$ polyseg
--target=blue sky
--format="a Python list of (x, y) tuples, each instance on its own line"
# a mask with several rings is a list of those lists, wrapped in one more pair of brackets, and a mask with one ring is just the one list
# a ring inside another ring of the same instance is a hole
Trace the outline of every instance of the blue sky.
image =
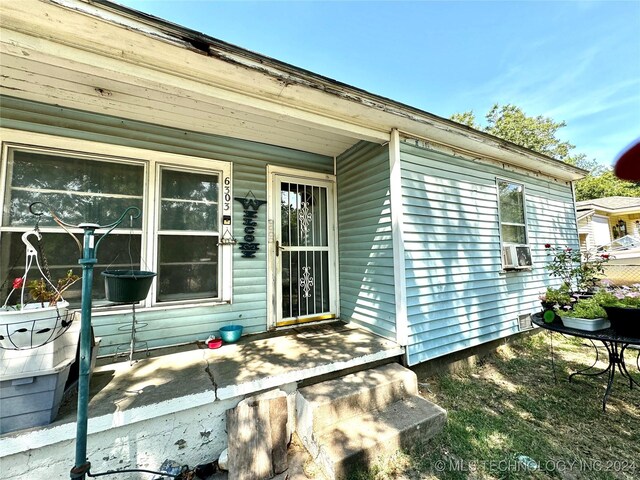
[(558, 135), (576, 145), (576, 151), (609, 166), (621, 149), (640, 135), (640, 1), (563, 2), (539, 1), (506, 2), (358, 1), (230, 1), (116, 0), (123, 4), (217, 38), (444, 117), (472, 109), (481, 120), (494, 102), (519, 105), (529, 115), (543, 115), (568, 124)]

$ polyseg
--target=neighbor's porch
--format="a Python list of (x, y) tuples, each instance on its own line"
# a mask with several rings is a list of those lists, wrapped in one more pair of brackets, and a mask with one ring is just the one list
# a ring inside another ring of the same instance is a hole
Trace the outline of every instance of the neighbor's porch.
[[(380, 363), (398, 361), (405, 351), (395, 343), (348, 324), (336, 322), (328, 324), (302, 327), (277, 332), (246, 336), (238, 342), (213, 350), (200, 343), (152, 351), (151, 357), (138, 352), (135, 364), (110, 357), (100, 359), (91, 379), (89, 415), (88, 457), (96, 473), (125, 466), (155, 469), (167, 458), (191, 466), (215, 460), (226, 446), (226, 410), (233, 407), (246, 396), (270, 389), (281, 388), (288, 394), (289, 416), (289, 431), (293, 431), (294, 401), (297, 386), (315, 383), (328, 376), (340, 376), (351, 370), (365, 369)], [(63, 403), (57, 420), (50, 425), (6, 434), (0, 440), (4, 474), (22, 475), (26, 462), (35, 477), (65, 478), (74, 462), (76, 396), (71, 394)]]

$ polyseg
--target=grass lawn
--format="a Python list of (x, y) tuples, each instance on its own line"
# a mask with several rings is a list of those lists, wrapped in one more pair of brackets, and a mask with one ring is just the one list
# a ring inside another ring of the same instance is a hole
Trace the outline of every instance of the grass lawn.
[[(631, 389), (618, 374), (604, 414), (601, 404), (607, 380), (606, 376), (592, 377), (579, 376), (569, 383), (568, 373), (593, 364), (594, 350), (578, 339), (553, 334), (557, 382), (554, 378), (550, 360), (549, 333), (542, 332), (500, 349), (481, 363), (460, 373), (419, 378), (421, 395), (448, 410), (448, 423), (441, 434), (427, 442), (382, 463), (361, 478), (488, 479), (560, 478), (565, 479), (640, 479), (640, 388)], [(628, 351), (627, 361), (629, 369), (639, 382), (640, 376), (635, 365), (637, 351)], [(533, 460), (537, 468), (527, 469), (521, 455)]]

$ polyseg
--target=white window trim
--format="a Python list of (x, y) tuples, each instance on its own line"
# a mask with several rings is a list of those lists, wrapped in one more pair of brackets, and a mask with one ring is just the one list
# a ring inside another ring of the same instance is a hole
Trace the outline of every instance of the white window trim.
[[(5, 207), (8, 154), (10, 148), (25, 149), (44, 153), (48, 152), (68, 155), (83, 158), (144, 166), (143, 207), (143, 229), (134, 229), (133, 233), (141, 233), (143, 240), (141, 247), (142, 266), (155, 270), (157, 250), (157, 201), (158, 189), (157, 182), (159, 169), (163, 166), (187, 172), (218, 173), (220, 180), (220, 200), (219, 204), (220, 226), (220, 239), (226, 231), (233, 232), (233, 225), (222, 225), (222, 215), (229, 215), (233, 222), (233, 195), (232, 166), (231, 162), (144, 149), (55, 136), (10, 129), (0, 128), (1, 155), (0, 170), (0, 212), (4, 212)], [(219, 297), (166, 302), (156, 302), (157, 280), (154, 281), (147, 299), (142, 302), (142, 307), (153, 310), (178, 308), (188, 306), (206, 306), (232, 303), (232, 268), (233, 246), (229, 244), (219, 246)], [(0, 227), (1, 231), (25, 231), (20, 227)], [(56, 228), (41, 227), (42, 232), (60, 232)], [(130, 232), (127, 226), (113, 230), (120, 233)], [(99, 308), (105, 314), (118, 308)], [(81, 233), (82, 229), (71, 229), (72, 232)]]
[[(526, 187), (523, 182), (501, 177), (496, 177), (495, 182), (495, 187), (498, 210), (498, 227), (500, 250), (500, 257), (502, 269), (502, 272), (525, 271), (529, 271), (533, 269), (534, 266), (514, 269), (505, 267), (503, 255), (502, 253), (505, 246), (516, 245), (522, 245), (530, 247), (530, 241), (528, 221), (527, 210), (527, 200)], [(522, 188), (523, 208), (524, 224), (507, 222), (502, 222), (500, 200), (500, 194), (499, 183), (504, 182), (521, 186)], [(525, 243), (505, 242), (502, 237), (502, 225), (509, 225), (524, 226), (525, 230)]]

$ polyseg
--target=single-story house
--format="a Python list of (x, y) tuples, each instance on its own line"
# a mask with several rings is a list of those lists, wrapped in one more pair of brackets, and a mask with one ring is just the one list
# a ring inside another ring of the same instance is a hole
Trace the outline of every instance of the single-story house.
[(606, 246), (616, 239), (629, 235), (640, 238), (640, 198), (616, 196), (601, 198), (576, 202), (580, 243), (582, 250), (594, 250), (599, 247)]
[[(410, 365), (518, 332), (518, 317), (536, 309), (538, 292), (546, 286), (544, 243), (578, 244), (572, 183), (583, 174), (576, 168), (450, 121), (107, 2), (44, 2), (3, 3), (2, 72), (2, 265), (10, 266), (21, 249), (20, 234), (35, 223), (26, 206), (34, 200), (47, 200), (67, 223), (110, 222), (130, 205), (143, 209), (142, 220), (119, 230), (99, 253), (97, 270), (128, 266), (133, 248), (134, 264), (159, 272), (151, 293), (138, 312), (140, 320), (149, 324), (141, 334), (152, 348), (201, 339), (230, 322), (243, 324), (248, 334), (298, 323), (341, 317), (407, 347), (406, 362)], [(53, 277), (77, 265), (75, 245), (51, 221), (41, 224)], [(128, 333), (118, 331), (119, 310), (103, 308), (94, 313), (94, 326), (105, 354), (128, 341)], [(104, 292), (98, 281), (93, 295), (97, 305)]]
[[(338, 319), (398, 346), (408, 367), (520, 332), (539, 305), (538, 296), (549, 283), (545, 243), (579, 246), (573, 183), (586, 173), (580, 169), (417, 108), (385, 98), (105, 0), (26, 0), (0, 3), (1, 57), (0, 259), (3, 279), (21, 275), (22, 233), (35, 225), (27, 206), (34, 201), (47, 201), (66, 223), (113, 222), (129, 205), (141, 208), (142, 218), (121, 225), (100, 248), (93, 291), (93, 328), (101, 340), (100, 354), (111, 354), (129, 345), (131, 308), (107, 304), (99, 273), (107, 269), (137, 267), (158, 272), (147, 298), (137, 306), (138, 338), (152, 349), (203, 340), (226, 324), (241, 324), (246, 334), (266, 333)], [(40, 223), (44, 250), (53, 278), (78, 267), (75, 243), (45, 215)], [(121, 417), (114, 416), (99, 427), (122, 426)], [(78, 306), (80, 290), (71, 290), (66, 299)], [(11, 439), (11, 448), (20, 449), (18, 439)]]

